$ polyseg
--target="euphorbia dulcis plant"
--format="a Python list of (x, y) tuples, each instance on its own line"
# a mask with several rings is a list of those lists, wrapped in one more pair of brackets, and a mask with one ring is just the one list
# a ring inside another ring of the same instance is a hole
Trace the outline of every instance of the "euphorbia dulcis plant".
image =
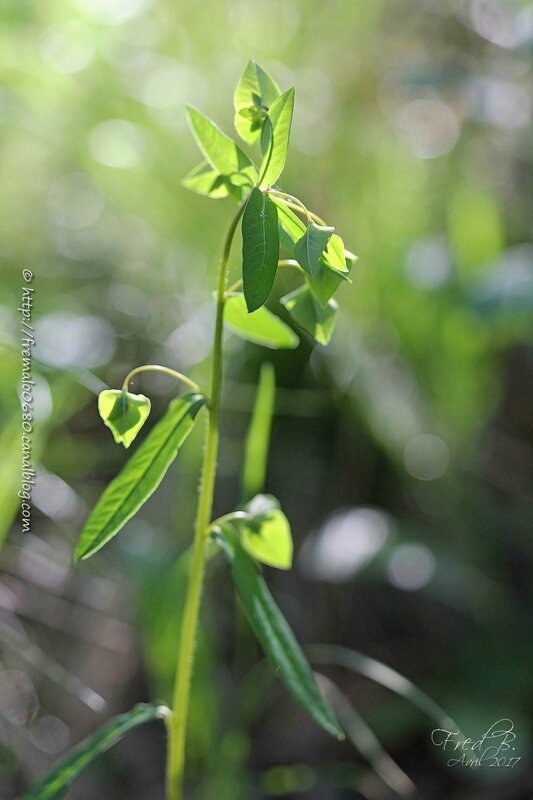
[[(299, 279), (299, 286), (280, 300), (296, 329), (323, 346), (331, 340), (338, 309), (334, 294), (350, 280), (349, 273), (356, 259), (333, 228), (300, 200), (277, 187), (287, 159), (294, 101), (294, 88), (282, 92), (266, 71), (250, 60), (237, 86), (234, 97), (236, 131), (253, 157), (194, 106), (187, 109), (188, 123), (204, 159), (183, 180), (186, 188), (212, 199), (227, 199), (237, 205), (224, 240), (215, 295), (215, 327), (211, 360), (210, 386), (206, 392), (189, 377), (169, 367), (157, 365), (139, 365), (127, 375), (121, 388), (101, 392), (97, 409), (117, 442), (130, 449), (150, 413), (150, 398), (130, 391), (130, 381), (139, 373), (156, 370), (168, 373), (188, 388), (177, 396), (102, 494), (87, 520), (76, 548), (76, 560), (86, 560), (110, 541), (153, 494), (200, 415), (207, 414), (203, 463), (173, 692), (170, 705), (149, 704), (115, 719), (70, 754), (26, 797), (55, 798), (63, 796), (75, 776), (99, 753), (106, 749), (130, 728), (156, 717), (165, 718), (168, 732), (167, 800), (182, 800), (187, 716), (207, 550), (215, 545), (228, 560), (234, 584), (255, 635), (289, 692), (327, 733), (342, 739), (344, 735), (335, 712), (319, 687), (310, 666), (263, 579), (261, 564), (286, 570), (291, 567), (293, 547), (289, 522), (274, 497), (263, 493), (274, 393), (274, 374), (270, 364), (263, 364), (246, 446), (243, 473), (244, 503), (213, 520), (212, 511), (218, 452), (224, 327), (241, 337), (270, 349), (295, 348), (300, 340), (295, 330), (266, 306), (279, 269), (291, 269)], [(230, 251), (239, 225), (242, 232), (242, 270), (230, 279)]]

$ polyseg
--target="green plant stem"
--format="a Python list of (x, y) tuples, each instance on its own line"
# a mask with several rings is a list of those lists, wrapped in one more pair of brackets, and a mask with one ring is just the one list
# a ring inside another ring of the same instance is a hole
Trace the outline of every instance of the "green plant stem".
[(268, 189), (267, 192), (274, 196), (282, 202), (288, 207), (306, 216), (308, 220), (311, 219), (319, 225), (325, 227), (326, 225), (325, 221), (315, 213), (308, 210), (306, 206), (299, 200), (295, 197), (289, 194), (272, 189)]
[(151, 364), (140, 366), (130, 371), (123, 381), (122, 391), (128, 391), (129, 382), (137, 374), (147, 371), (157, 371), (162, 372), (183, 382), (195, 391), (199, 391), (200, 387), (191, 379), (182, 373), (164, 366)]
[(220, 400), (222, 377), (222, 343), (225, 290), (231, 244), (245, 206), (244, 202), (236, 212), (226, 236), (220, 265), (218, 281), (216, 318), (211, 373), (211, 390), (205, 448), (195, 526), (192, 558), (185, 601), (175, 679), (171, 717), (168, 723), (169, 736), (167, 770), (167, 800), (181, 800), (183, 795), (183, 784), (186, 729), (196, 636), (205, 568), (207, 539), (206, 534), (211, 518), (218, 453)]

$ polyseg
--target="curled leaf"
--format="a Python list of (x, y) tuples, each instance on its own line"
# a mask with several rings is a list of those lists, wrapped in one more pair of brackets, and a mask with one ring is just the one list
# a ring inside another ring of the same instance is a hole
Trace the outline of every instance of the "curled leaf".
[(137, 435), (150, 413), (151, 405), (149, 398), (141, 394), (138, 395), (121, 390), (103, 390), (98, 397), (98, 407), (99, 413), (107, 427), (112, 431), (115, 442), (123, 444), (125, 448), (128, 448)]

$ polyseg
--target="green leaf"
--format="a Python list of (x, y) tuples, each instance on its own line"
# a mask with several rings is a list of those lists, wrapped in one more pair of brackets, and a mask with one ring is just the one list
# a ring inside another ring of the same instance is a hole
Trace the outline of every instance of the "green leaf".
[(286, 307), (294, 321), (305, 330), (319, 343), (325, 345), (329, 342), (334, 329), (338, 307), (335, 299), (330, 299), (324, 308), (314, 298), (309, 288), (304, 285), (281, 299), (281, 303)]
[[(303, 220), (279, 198), (271, 197), (277, 208), (280, 231), (280, 240), (283, 247), (292, 254), (295, 245), (306, 233), (307, 227)], [(341, 237), (333, 233), (327, 244), (326, 249), (320, 257), (320, 263), (337, 272), (348, 273), (357, 259), (355, 255), (345, 248)]]
[(234, 122), (236, 130), (245, 141), (251, 144), (257, 139), (269, 108), (281, 93), (278, 86), (268, 73), (251, 59), (247, 65), (238, 83), (234, 96), (235, 118)]
[(99, 413), (105, 424), (112, 431), (115, 442), (124, 444), (124, 448), (128, 448), (137, 435), (150, 413), (151, 403), (148, 397), (119, 390), (104, 390), (98, 396), (98, 407)]
[(226, 301), (224, 312), (224, 324), (242, 338), (273, 349), (293, 349), (298, 345), (299, 339), (293, 330), (264, 306), (251, 313), (248, 312), (243, 294), (239, 293), (229, 297)]
[(326, 249), (321, 258), (322, 262), (332, 269), (346, 274), (349, 270), (346, 261), (346, 253), (342, 238), (336, 234), (333, 234), (328, 242)]
[(310, 220), (303, 236), (294, 244), (293, 253), (295, 258), (307, 273), (311, 275), (317, 274), (320, 269), (320, 259), (334, 232), (335, 228), (320, 226)]
[(330, 299), (342, 283), (349, 282), (349, 278), (341, 273), (337, 272), (326, 266), (321, 263), (319, 271), (315, 275), (307, 277), (307, 282), (314, 296), (322, 307), (326, 307)]
[(162, 705), (148, 704), (138, 704), (131, 711), (113, 718), (95, 733), (70, 750), (64, 758), (46, 774), (44, 778), (24, 795), (20, 800), (60, 800), (67, 792), (78, 776), (100, 755), (107, 751), (131, 730), (139, 726), (157, 719), (163, 719), (170, 713), (169, 709)]
[(275, 394), (275, 372), (271, 362), (264, 362), (261, 367), (252, 415), (247, 434), (245, 445), (242, 479), (244, 498), (247, 500), (262, 491), (264, 487), (268, 458), (272, 420), (274, 412)]
[(111, 539), (148, 499), (160, 483), (182, 444), (192, 429), (196, 415), (205, 402), (205, 397), (195, 393), (188, 393), (173, 400), (164, 416), (156, 425), (144, 441), (127, 462), (119, 474), (106, 488), (86, 522), (80, 537), (76, 550), (76, 560), (85, 559), (92, 555)]
[(263, 159), (259, 172), (261, 179), (261, 185), (266, 187), (271, 186), (277, 181), (284, 168), (288, 150), (294, 103), (294, 89), (291, 88), (278, 97), (271, 106), (262, 129), (261, 140)]
[(293, 249), (295, 242), (305, 234), (306, 230), (306, 224), (287, 206), (277, 198), (272, 195), (272, 200), (276, 206), (278, 213), (278, 222), (280, 237), (280, 245), (292, 256)]
[(242, 220), (243, 254), (243, 287), (247, 308), (251, 312), (261, 307), (267, 300), (273, 284), (277, 268), (279, 253), (279, 237), (276, 207), (267, 195), (258, 188), (254, 186), (247, 203)]
[(255, 563), (248, 555), (229, 526), (224, 526), (216, 538), (232, 566), (233, 578), (247, 617), (265, 653), (288, 690), (314, 720), (329, 733), (340, 739), (344, 738), (333, 711), (319, 690), (310, 667), (286, 620), (274, 600)]
[(241, 173), (247, 177), (250, 186), (257, 180), (257, 172), (251, 161), (240, 149), (234, 141), (221, 131), (216, 124), (194, 107), (187, 106), (187, 113), (189, 124), (194, 137), (203, 155), (216, 171), (222, 175), (231, 176), (237, 173)]
[[(324, 254), (321, 258), (318, 272), (313, 275), (307, 277), (307, 282), (314, 296), (323, 307), (327, 306), (330, 299), (343, 282), (350, 282), (348, 275), (356, 259), (349, 251), (345, 250), (341, 238), (334, 234), (329, 241), (326, 251), (330, 256), (329, 261), (325, 259)], [(336, 265), (344, 265), (344, 270), (338, 269)]]
[(221, 199), (227, 197), (230, 193), (240, 199), (242, 194), (241, 189), (233, 184), (228, 176), (222, 175), (206, 161), (202, 161), (199, 165), (192, 170), (182, 181), (182, 185), (194, 192), (215, 199)]
[(234, 523), (239, 532), (242, 545), (251, 556), (261, 562), (274, 567), (287, 570), (292, 567), (293, 546), (290, 525), (286, 516), (279, 508), (277, 501), (269, 495), (257, 495), (244, 507), (245, 511), (252, 515), (253, 519), (249, 520), (239, 520)]

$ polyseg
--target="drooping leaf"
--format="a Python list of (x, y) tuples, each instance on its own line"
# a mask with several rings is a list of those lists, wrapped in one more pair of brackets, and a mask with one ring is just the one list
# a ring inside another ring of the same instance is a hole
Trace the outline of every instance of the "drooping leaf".
[(269, 108), (280, 94), (278, 86), (268, 73), (252, 60), (249, 60), (236, 88), (234, 96), (235, 120), (235, 128), (243, 140), (251, 144), (257, 139)]
[(315, 275), (307, 277), (307, 282), (314, 296), (322, 307), (326, 307), (330, 299), (340, 286), (345, 282), (349, 282), (349, 278), (345, 274), (335, 271), (321, 263), (319, 271)]
[(129, 392), (118, 390), (104, 390), (98, 396), (98, 407), (99, 413), (105, 424), (112, 432), (115, 442), (124, 444), (124, 448), (128, 448), (137, 435), (150, 413), (151, 405), (149, 398), (141, 394), (137, 395)]
[(227, 327), (242, 338), (273, 349), (293, 349), (298, 345), (299, 339), (293, 330), (264, 306), (251, 313), (248, 312), (243, 293), (239, 293), (231, 296), (226, 300), (224, 314), (224, 322)]
[(333, 234), (335, 229), (332, 227), (319, 226), (310, 219), (304, 234), (295, 244), (293, 250), (294, 257), (308, 274), (313, 275), (317, 274), (320, 269), (320, 259)]
[(255, 563), (246, 552), (229, 526), (224, 526), (216, 538), (231, 564), (233, 578), (247, 617), (265, 653), (288, 690), (314, 720), (329, 733), (340, 739), (344, 738), (333, 711), (320, 692), (308, 663), (286, 620), (274, 600)]
[(261, 185), (265, 187), (272, 186), (278, 179), (284, 168), (288, 150), (294, 103), (294, 89), (291, 88), (278, 97), (271, 106), (263, 126), (261, 136), (261, 147), (264, 155), (259, 172), (261, 179)]
[[(280, 241), (282, 245), (289, 253), (293, 252), (294, 245), (305, 235), (307, 227), (305, 222), (290, 208), (280, 199), (276, 197), (271, 197), (277, 208), (280, 231)], [(333, 233), (327, 244), (326, 248), (320, 258), (320, 262), (334, 271), (347, 273), (357, 259), (355, 255), (345, 248), (341, 237)]]
[(20, 800), (59, 800), (64, 797), (74, 781), (97, 757), (107, 751), (131, 730), (139, 726), (158, 719), (163, 719), (170, 713), (169, 709), (162, 705), (148, 704), (139, 704), (127, 713), (114, 717), (95, 733), (70, 750), (64, 758), (46, 774), (44, 778), (24, 795)]
[(267, 300), (273, 284), (277, 268), (279, 253), (279, 237), (276, 206), (266, 194), (254, 186), (247, 203), (242, 220), (243, 254), (243, 287), (247, 308), (251, 312), (261, 307)]
[(342, 238), (338, 234), (333, 234), (330, 239), (322, 256), (324, 263), (332, 269), (344, 273), (349, 272), (346, 261), (346, 254)]
[(156, 425), (145, 440), (126, 463), (119, 475), (109, 484), (86, 521), (76, 549), (76, 560), (86, 559), (108, 542), (138, 510), (156, 489), (193, 426), (197, 414), (205, 401), (204, 396), (194, 393), (188, 393), (173, 400), (164, 416)]
[(257, 171), (250, 160), (230, 137), (223, 133), (216, 124), (194, 107), (187, 106), (187, 116), (192, 133), (203, 155), (216, 171), (225, 176), (232, 176), (237, 173), (242, 173), (247, 179), (251, 186), (257, 178)]
[(245, 442), (244, 461), (242, 476), (243, 494), (246, 501), (263, 491), (267, 467), (272, 420), (274, 412), (275, 392), (275, 372), (271, 362), (264, 362), (261, 367), (252, 415)]
[(334, 329), (338, 306), (334, 299), (330, 299), (326, 306), (322, 307), (314, 298), (308, 286), (304, 285), (281, 299), (282, 304), (286, 307), (292, 319), (312, 336), (319, 343), (325, 345), (329, 342)]
[[(334, 234), (329, 241), (326, 253), (330, 254), (330, 259), (326, 261), (324, 253), (320, 260), (320, 267), (317, 273), (307, 277), (307, 282), (314, 296), (321, 306), (325, 307), (332, 296), (343, 282), (350, 282), (349, 273), (356, 259), (349, 251), (345, 250), (341, 238)], [(342, 265), (344, 262), (344, 270), (338, 269), (336, 265)]]
[(212, 165), (203, 160), (199, 165), (192, 170), (182, 181), (182, 185), (194, 192), (215, 199), (221, 199), (226, 197), (230, 194), (234, 195), (240, 200), (242, 193), (239, 187), (235, 186), (231, 181), (229, 177), (220, 174)]
[(242, 545), (251, 556), (261, 562), (279, 569), (289, 569), (292, 565), (293, 546), (290, 525), (288, 519), (280, 509), (277, 500), (271, 496), (260, 494), (253, 498), (243, 509), (251, 515), (251, 520), (239, 520), (234, 524), (238, 529)]

